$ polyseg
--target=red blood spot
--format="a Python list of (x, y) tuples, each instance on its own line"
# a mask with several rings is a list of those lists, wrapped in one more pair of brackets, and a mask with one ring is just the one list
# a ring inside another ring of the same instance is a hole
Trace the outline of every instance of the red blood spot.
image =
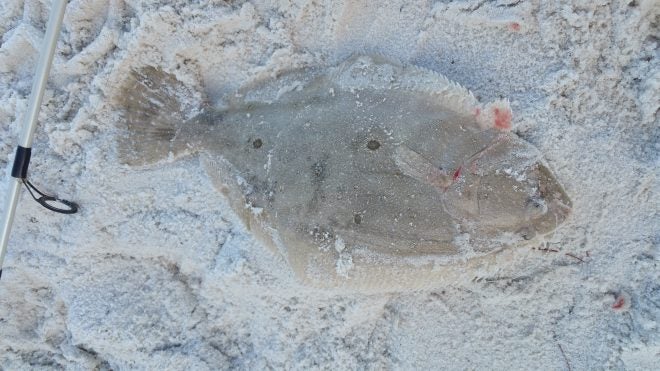
[(456, 170), (453, 175), (453, 181), (455, 181), (459, 178), (461, 174), (462, 166), (459, 166)]
[(503, 130), (509, 130), (511, 127), (511, 123), (512, 115), (510, 110), (501, 110), (497, 108), (494, 108), (495, 121), (494, 125), (496, 129)]
[(513, 22), (509, 24), (509, 28), (513, 31), (519, 31), (521, 27), (519, 23), (515, 22)]
[(613, 309), (622, 309), (625, 304), (625, 300), (623, 296), (619, 296), (616, 300), (612, 306)]
[(480, 108), (475, 108), (474, 113), (474, 114), (477, 118), (479, 116), (481, 112)]

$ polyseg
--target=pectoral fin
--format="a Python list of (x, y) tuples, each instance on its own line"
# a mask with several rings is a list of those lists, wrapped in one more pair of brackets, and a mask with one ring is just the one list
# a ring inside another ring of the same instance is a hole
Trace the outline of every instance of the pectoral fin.
[(402, 173), (423, 183), (428, 184), (442, 191), (446, 190), (453, 182), (453, 176), (448, 174), (443, 170), (437, 167), (418, 153), (405, 146), (401, 145), (395, 151), (394, 157), (395, 162)]

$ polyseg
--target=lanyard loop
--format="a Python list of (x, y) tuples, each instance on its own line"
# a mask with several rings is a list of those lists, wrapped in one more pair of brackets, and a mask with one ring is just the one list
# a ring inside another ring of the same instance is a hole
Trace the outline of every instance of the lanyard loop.
[[(45, 194), (36, 188), (30, 181), (23, 177), (22, 180), (33, 199), (44, 207), (52, 211), (64, 214), (73, 214), (77, 212), (79, 207), (75, 202), (57, 198), (57, 197)], [(39, 196), (38, 198), (34, 192), (36, 192)], [(58, 205), (65, 205), (63, 207)]]

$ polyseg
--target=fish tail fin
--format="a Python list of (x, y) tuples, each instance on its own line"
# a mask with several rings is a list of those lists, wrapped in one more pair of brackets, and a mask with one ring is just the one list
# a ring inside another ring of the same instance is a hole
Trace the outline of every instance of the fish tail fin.
[(123, 132), (118, 137), (118, 156), (121, 163), (138, 166), (157, 162), (171, 156), (175, 156), (185, 150), (185, 143), (177, 138), (180, 128), (185, 120), (182, 99), (190, 91), (175, 76), (167, 73), (161, 69), (149, 66), (136, 70), (131, 70), (115, 101), (120, 117), (119, 130)]

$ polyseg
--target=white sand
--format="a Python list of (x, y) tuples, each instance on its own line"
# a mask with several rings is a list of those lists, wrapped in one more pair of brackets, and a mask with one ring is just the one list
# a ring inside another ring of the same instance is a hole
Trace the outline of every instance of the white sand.
[[(68, 7), (35, 142), (30, 173), (33, 182), (81, 203), (81, 213), (65, 217), (43, 209), (23, 194), (0, 285), (0, 369), (216, 369), (311, 368), (334, 369), (656, 369), (660, 361), (660, 294), (658, 193), (660, 76), (658, 53), (660, 6), (655, 0), (595, 0), (371, 1), (299, 1), (209, 2), (116, 0), (72, 0)], [(114, 150), (116, 131), (108, 101), (130, 66), (160, 65), (200, 93), (189, 105), (190, 116), (201, 99), (222, 105), (223, 97), (250, 82), (297, 66), (331, 65), (356, 52), (375, 52), (436, 70), (472, 90), (483, 101), (509, 97), (514, 111), (514, 130), (541, 150), (574, 202), (573, 216), (548, 241), (546, 253), (533, 248), (510, 249), (493, 257), (492, 262), (437, 285), (437, 290), (365, 296), (300, 287), (282, 260), (253, 240), (214, 189), (195, 156), (142, 169), (118, 166)], [(34, 64), (50, 7), (48, 0), (5, 0), (0, 3), (0, 163), (5, 170), (0, 192), (5, 192), (21, 118), (27, 104)]]

